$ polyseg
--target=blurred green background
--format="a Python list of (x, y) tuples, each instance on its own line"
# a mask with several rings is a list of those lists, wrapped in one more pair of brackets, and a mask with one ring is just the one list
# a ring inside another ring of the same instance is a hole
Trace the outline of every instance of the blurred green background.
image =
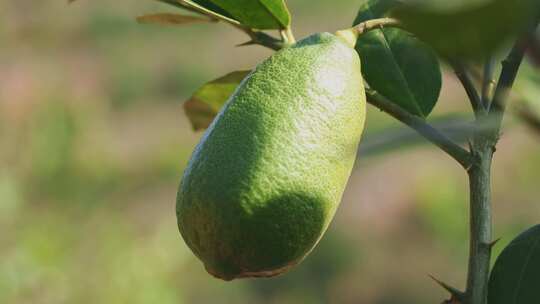
[[(445, 154), (426, 144), (405, 149), (373, 149), (361, 155), (333, 224), (317, 248), (302, 264), (278, 278), (222, 282), (208, 275), (183, 242), (177, 230), (174, 208), (176, 189), (186, 162), (201, 133), (193, 133), (181, 105), (199, 85), (234, 70), (249, 69), (271, 53), (258, 46), (234, 48), (248, 37), (222, 24), (171, 27), (136, 24), (134, 17), (146, 13), (170, 11), (169, 7), (149, 1), (79, 1), (69, 6), (63, 1), (0, 1), (0, 282), (0, 303), (163, 303), (334, 303), (407, 304), (438, 303), (447, 295), (428, 278), (428, 273), (460, 288), (464, 283), (467, 253), (467, 183), (465, 173)], [(495, 236), (502, 237), (497, 252), (519, 231), (540, 221), (537, 200), (540, 193), (540, 138), (516, 119), (509, 119), (497, 153), (494, 171)], [(351, 25), (360, 0), (324, 1), (289, 0), (297, 38), (318, 31), (333, 31)], [(467, 114), (468, 102), (451, 73), (446, 73), (443, 94), (433, 115)], [(400, 125), (370, 107), (364, 146), (380, 139)], [(535, 71), (526, 67), (520, 78), (533, 78)], [(539, 96), (527, 86), (522, 94)]]

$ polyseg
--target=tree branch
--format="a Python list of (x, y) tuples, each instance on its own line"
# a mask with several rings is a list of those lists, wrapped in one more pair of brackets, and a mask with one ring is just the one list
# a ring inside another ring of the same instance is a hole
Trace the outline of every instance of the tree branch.
[(453, 69), (456, 75), (462, 84), (466, 92), (469, 99), (475, 115), (478, 118), (487, 112), (482, 103), (482, 100), (475, 86), (473, 79), (471, 75), (465, 66), (460, 62), (456, 60), (448, 60)]
[(461, 164), (464, 168), (468, 169), (471, 164), (471, 156), (469, 152), (455, 143), (450, 139), (429, 124), (424, 119), (409, 113), (382, 95), (371, 89), (366, 90), (368, 103), (387, 113), (396, 119), (411, 127), (428, 140), (436, 145)]
[(470, 218), (470, 231), (468, 268), (466, 293), (466, 300), (463, 304), (486, 304), (492, 244), (492, 221), (491, 198), (491, 166), (493, 151), (483, 134), (479, 133), (473, 140), (471, 149), (474, 156), (473, 164), (468, 171), (469, 178), (470, 198), (470, 210), (469, 214)]
[[(291, 29), (285, 29), (280, 31), (283, 40), (279, 40), (263, 32), (257, 31), (253, 31), (252, 29), (244, 27), (240, 24), (236, 24), (232, 19), (226, 18), (230, 20), (223, 20), (243, 31), (251, 37), (251, 41), (241, 45), (253, 44), (257, 44), (274, 50), (278, 50), (295, 41), (294, 36), (290, 30)], [(398, 20), (391, 18), (380, 18), (378, 19), (374, 19), (363, 22), (349, 29), (339, 32), (346, 32), (350, 31), (355, 38), (369, 31), (381, 28), (385, 26), (400, 26), (400, 22)], [(167, 1), (192, 2), (188, 0), (164, 0)]]
[[(507, 59), (503, 62), (503, 66), (490, 108), (488, 110), (488, 124), (485, 129), (482, 121), (478, 121), (471, 145), (471, 153), (475, 157), (469, 172), (470, 196), (470, 249), (468, 267), (466, 295), (466, 304), (485, 304), (487, 299), (492, 243), (492, 219), (491, 196), (491, 167), (494, 151), (499, 138), (500, 130), (509, 95), (524, 57), (526, 45), (520, 38), (515, 44)], [(532, 30), (536, 29), (537, 19), (533, 25)]]

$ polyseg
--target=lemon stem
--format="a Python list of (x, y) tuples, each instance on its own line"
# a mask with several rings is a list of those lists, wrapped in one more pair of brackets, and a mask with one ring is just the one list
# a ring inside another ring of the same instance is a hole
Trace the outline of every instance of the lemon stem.
[(400, 26), (400, 22), (396, 19), (392, 18), (379, 18), (366, 21), (356, 25), (354, 27), (338, 31), (334, 34), (339, 37), (343, 39), (347, 44), (354, 48), (359, 37), (363, 34), (372, 30), (377, 29), (381, 29), (386, 26), (391, 26), (395, 27)]
[(296, 41), (296, 40), (292, 31), (291, 27), (287, 27), (287, 28), (280, 30), (280, 32), (282, 39), (286, 45), (290, 45), (295, 43)]

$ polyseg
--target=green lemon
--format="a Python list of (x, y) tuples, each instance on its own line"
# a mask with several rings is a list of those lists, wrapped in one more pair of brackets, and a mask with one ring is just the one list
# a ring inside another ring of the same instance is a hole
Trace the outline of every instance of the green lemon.
[(177, 197), (177, 209), (178, 227), (186, 243), (203, 263), (210, 274), (225, 280), (247, 277), (266, 277), (280, 274), (299, 262), (312, 250), (327, 228), (338, 206), (353, 166), (365, 118), (365, 94), (362, 82), (359, 56), (346, 40), (328, 33), (319, 33), (306, 38), (278, 52), (260, 64), (246, 77), (207, 130), (196, 148), (184, 173)]

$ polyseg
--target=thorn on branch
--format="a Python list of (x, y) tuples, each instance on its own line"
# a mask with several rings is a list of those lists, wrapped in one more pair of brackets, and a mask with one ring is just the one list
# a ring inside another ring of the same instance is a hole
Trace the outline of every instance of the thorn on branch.
[(464, 301), (465, 297), (465, 293), (443, 282), (431, 275), (427, 275), (440, 286), (444, 289), (451, 294), (451, 299), (444, 302), (442, 303), (452, 303), (452, 304), (456, 303), (461, 303)]
[(500, 238), (498, 238), (488, 244), (490, 250), (492, 250), (495, 245), (502, 239)]

